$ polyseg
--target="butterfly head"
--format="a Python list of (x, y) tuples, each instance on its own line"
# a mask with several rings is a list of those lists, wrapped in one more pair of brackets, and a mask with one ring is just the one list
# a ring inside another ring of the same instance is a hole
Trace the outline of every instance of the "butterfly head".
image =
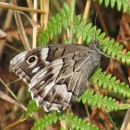
[(99, 41), (98, 40), (94, 40), (90, 43), (90, 47), (96, 48), (94, 47), (98, 48), (99, 46)]

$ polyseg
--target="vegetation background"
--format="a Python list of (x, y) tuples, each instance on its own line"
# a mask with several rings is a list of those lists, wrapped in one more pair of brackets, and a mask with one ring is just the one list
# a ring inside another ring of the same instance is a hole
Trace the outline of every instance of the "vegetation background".
[[(98, 130), (96, 129), (107, 130), (130, 130), (129, 122), (130, 122), (129, 108), (130, 96), (129, 82), (130, 70), (130, 41), (130, 0), (38, 0), (1, 0), (0, 4), (0, 76), (0, 128), (6, 130), (6, 129), (13, 130), (24, 130), (37, 129), (41, 130), (47, 128), (48, 130), (71, 129)], [(90, 79), (91, 83), (96, 84), (91, 86), (90, 91), (86, 91), (84, 95), (80, 97), (80, 102), (75, 104), (65, 112), (61, 113), (52, 112), (48, 115), (42, 108), (36, 107), (34, 102), (30, 101), (30, 95), (28, 92), (28, 87), (21, 80), (17, 82), (17, 77), (9, 71), (9, 65), (10, 59), (24, 50), (28, 50), (37, 46), (56, 43), (68, 43), (89, 44), (92, 39), (96, 39), (100, 41), (102, 50), (104, 54), (102, 57), (101, 62), (100, 69), (98, 69)], [(60, 14), (60, 16), (56, 18), (56, 14)], [(87, 30), (83, 30), (84, 27)]]

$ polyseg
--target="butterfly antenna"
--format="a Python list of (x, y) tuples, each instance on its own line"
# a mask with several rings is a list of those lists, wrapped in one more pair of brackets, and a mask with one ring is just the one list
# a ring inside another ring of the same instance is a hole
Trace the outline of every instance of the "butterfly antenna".
[[(94, 24), (95, 22), (95, 28), (94, 37), (93, 41), (96, 40), (96, 32), (97, 26), (96, 25), (98, 13), (96, 12), (95, 20)], [(99, 51), (101, 54), (109, 58), (112, 58), (117, 60), (118, 59), (107, 55), (104, 53), (100, 51)]]
[(116, 58), (109, 56), (104, 53), (100, 51), (98, 52), (100, 53), (106, 57), (111, 58), (117, 60), (119, 58)]
[(97, 13), (96, 11), (95, 22), (94, 20), (95, 29), (93, 37), (93, 42), (95, 40), (96, 36), (96, 32), (97, 26), (96, 28), (97, 17)]

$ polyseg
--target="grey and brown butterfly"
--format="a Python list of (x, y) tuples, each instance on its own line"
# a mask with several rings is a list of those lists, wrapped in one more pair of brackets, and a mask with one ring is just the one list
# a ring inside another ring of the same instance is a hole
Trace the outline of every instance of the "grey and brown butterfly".
[(56, 110), (60, 112), (66, 109), (69, 105), (70, 104), (75, 102), (78, 98), (84, 91), (86, 86), (86, 82), (95, 68), (95, 67), (99, 65), (101, 57), (100, 51), (98, 47), (98, 41), (93, 41), (90, 45), (89, 47), (84, 45), (79, 45), (75, 44), (69, 45), (51, 45), (26, 51), (23, 52), (14, 57), (10, 62), (10, 66), (11, 70), (28, 84), (29, 84), (29, 89), (31, 93), (32, 98), (36, 99), (37, 104), (43, 106), (46, 112), (50, 111), (51, 110)]

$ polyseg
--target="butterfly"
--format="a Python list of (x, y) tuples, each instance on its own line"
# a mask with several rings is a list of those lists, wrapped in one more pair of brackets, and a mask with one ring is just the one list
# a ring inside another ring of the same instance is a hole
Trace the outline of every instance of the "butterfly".
[(98, 48), (99, 42), (95, 40), (88, 46), (84, 45), (73, 44), (69, 45), (60, 44), (56, 45), (50, 45), (33, 49), (31, 50), (22, 52), (14, 57), (10, 62), (10, 67), (12, 71), (22, 79), (25, 83), (29, 85), (29, 90), (33, 99), (35, 99), (36, 103), (41, 106), (43, 106), (45, 111), (48, 112), (52, 110), (56, 110), (56, 111), (60, 112), (66, 109), (71, 104), (75, 102), (81, 94), (85, 91), (86, 87), (86, 83), (96, 66), (99, 66), (101, 57), (100, 49)]

